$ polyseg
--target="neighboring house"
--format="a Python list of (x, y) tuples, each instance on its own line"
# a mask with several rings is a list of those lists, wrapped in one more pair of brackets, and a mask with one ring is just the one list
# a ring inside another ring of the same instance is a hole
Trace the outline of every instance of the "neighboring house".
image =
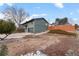
[(43, 18), (35, 18), (33, 19), (32, 19), (22, 24), (24, 27), (25, 25), (25, 32), (37, 33), (46, 31), (47, 29), (48, 31), (48, 27), (49, 23)]

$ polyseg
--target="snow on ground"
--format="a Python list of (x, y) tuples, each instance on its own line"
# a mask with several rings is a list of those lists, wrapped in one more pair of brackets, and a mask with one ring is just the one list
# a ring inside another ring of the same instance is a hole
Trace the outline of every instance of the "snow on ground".
[(42, 52), (38, 50), (34, 53), (35, 52), (28, 53), (24, 55), (20, 55), (23, 56), (48, 56)]

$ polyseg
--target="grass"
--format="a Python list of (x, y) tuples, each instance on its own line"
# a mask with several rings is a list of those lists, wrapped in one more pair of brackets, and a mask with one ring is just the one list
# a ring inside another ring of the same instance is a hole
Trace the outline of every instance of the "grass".
[(58, 34), (68, 35), (73, 36), (77, 36), (77, 34), (75, 33), (65, 31), (61, 30), (50, 30), (49, 33)]

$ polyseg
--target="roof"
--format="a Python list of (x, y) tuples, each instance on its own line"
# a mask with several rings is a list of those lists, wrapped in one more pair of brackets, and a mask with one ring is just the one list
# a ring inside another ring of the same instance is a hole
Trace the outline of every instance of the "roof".
[(23, 24), (31, 20), (32, 18), (33, 17), (29, 17), (27, 18), (23, 21), (19, 24)]
[(26, 23), (21, 24), (23, 25), (27, 23), (31, 22), (35, 20), (43, 20), (47, 22), (48, 24), (48, 21), (46, 19), (42, 18), (34, 18), (30, 20), (25, 22)]

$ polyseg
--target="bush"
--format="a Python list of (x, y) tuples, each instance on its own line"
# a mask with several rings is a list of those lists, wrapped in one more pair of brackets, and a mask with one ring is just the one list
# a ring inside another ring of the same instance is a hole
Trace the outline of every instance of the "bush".
[(16, 28), (14, 23), (10, 21), (8, 21), (0, 20), (0, 34), (11, 34)]
[(11, 21), (0, 20), (0, 34), (4, 34), (7, 35), (3, 38), (0, 38), (2, 40), (8, 36), (9, 34), (13, 33), (16, 29), (16, 28), (15, 24)]
[(61, 30), (50, 30), (49, 33), (58, 34), (62, 34), (66, 35), (77, 36), (77, 34), (75, 33), (73, 33)]
[(7, 49), (6, 45), (1, 45), (0, 50), (0, 56), (6, 56), (8, 52), (8, 47)]

